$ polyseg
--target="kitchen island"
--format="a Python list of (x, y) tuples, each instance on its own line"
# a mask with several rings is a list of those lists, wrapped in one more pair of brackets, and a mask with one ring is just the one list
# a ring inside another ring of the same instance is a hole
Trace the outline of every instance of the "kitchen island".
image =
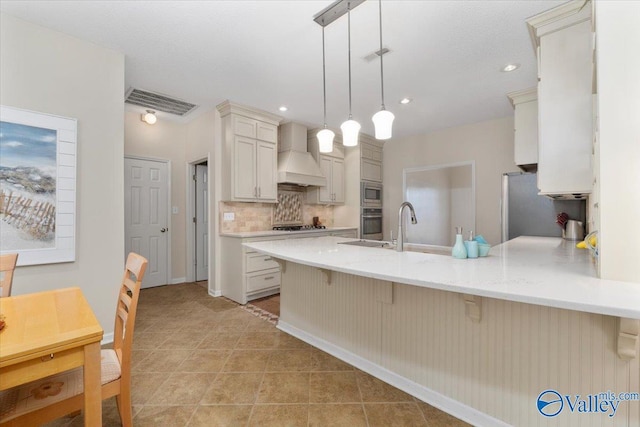
[(474, 425), (536, 425), (544, 419), (551, 425), (580, 424), (579, 417), (593, 417), (593, 424), (640, 425), (640, 401), (621, 401), (614, 416), (602, 413), (578, 414), (567, 409), (555, 417), (547, 419), (537, 411), (536, 400), (541, 392), (552, 388), (560, 393), (585, 396), (602, 392), (640, 392), (640, 364), (637, 355), (637, 321), (640, 317), (640, 284), (610, 281), (597, 279), (590, 254), (561, 239), (522, 237), (493, 248), (487, 258), (457, 260), (448, 256), (343, 245), (348, 240), (334, 236), (292, 240), (246, 243), (246, 247), (278, 259), (282, 269), (280, 328)]

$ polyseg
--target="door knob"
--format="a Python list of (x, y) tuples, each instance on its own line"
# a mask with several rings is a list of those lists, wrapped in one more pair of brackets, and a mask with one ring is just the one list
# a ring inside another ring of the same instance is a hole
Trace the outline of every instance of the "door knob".
[(169, 228), (161, 228), (160, 232), (161, 231), (163, 233), (169, 230), (167, 229)]

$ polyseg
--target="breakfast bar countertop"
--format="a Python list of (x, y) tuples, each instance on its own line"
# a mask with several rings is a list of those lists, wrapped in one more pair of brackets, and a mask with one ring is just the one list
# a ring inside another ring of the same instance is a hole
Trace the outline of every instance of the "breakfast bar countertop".
[(354, 239), (335, 237), (314, 237), (290, 240), (280, 240), (245, 243), (247, 247), (280, 259), (327, 270), (388, 281), (460, 293), (593, 313), (636, 319), (640, 319), (640, 283), (623, 282), (597, 278), (595, 265), (588, 250), (574, 248), (576, 243), (558, 238), (522, 236), (492, 248), (488, 257), (473, 259), (456, 259), (450, 256), (406, 251), (401, 253), (394, 250), (340, 244)]

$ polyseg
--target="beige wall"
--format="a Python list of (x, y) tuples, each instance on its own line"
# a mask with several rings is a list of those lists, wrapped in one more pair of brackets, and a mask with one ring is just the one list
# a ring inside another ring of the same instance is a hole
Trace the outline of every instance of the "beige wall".
[[(475, 160), (476, 180), (476, 234), (481, 234), (493, 245), (501, 243), (500, 222), (501, 178), (502, 173), (518, 170), (514, 162), (513, 131), (513, 116), (447, 129), (429, 134), (391, 140), (384, 144), (383, 156), (384, 208), (384, 238), (388, 240), (391, 229), (396, 230), (398, 209), (403, 200), (402, 188), (403, 168), (448, 164)], [(415, 212), (420, 222), (420, 212)], [(451, 235), (455, 232), (452, 228)]]
[(598, 92), (600, 141), (599, 146), (599, 166), (599, 194), (600, 223), (595, 226), (599, 229), (600, 261), (600, 276), (607, 279), (640, 282), (639, 255), (637, 241), (640, 230), (640, 80), (640, 25), (640, 2), (613, 1), (609, 2), (596, 2)]
[(105, 339), (112, 339), (116, 298), (124, 265), (123, 174), (124, 56), (120, 53), (2, 14), (0, 18), (0, 102), (4, 105), (62, 116), (76, 118), (78, 122), (77, 155), (76, 262), (17, 268), (14, 278), (13, 294), (22, 294), (71, 286), (80, 286), (105, 331)]
[(133, 156), (170, 161), (171, 185), (171, 205), (178, 207), (178, 214), (171, 214), (170, 228), (171, 250), (171, 262), (170, 283), (184, 282), (186, 275), (186, 260), (185, 256), (186, 238), (185, 228), (186, 216), (186, 163), (187, 125), (160, 119), (152, 126), (140, 120), (140, 113), (126, 112), (125, 117), (125, 142), (124, 151), (126, 156)]

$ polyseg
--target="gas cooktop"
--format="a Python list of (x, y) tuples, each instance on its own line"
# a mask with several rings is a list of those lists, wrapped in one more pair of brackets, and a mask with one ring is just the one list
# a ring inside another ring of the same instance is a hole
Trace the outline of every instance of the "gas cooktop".
[(274, 226), (271, 230), (278, 231), (295, 231), (308, 230), (321, 229), (325, 229), (326, 227), (322, 225), (286, 225), (282, 226)]

